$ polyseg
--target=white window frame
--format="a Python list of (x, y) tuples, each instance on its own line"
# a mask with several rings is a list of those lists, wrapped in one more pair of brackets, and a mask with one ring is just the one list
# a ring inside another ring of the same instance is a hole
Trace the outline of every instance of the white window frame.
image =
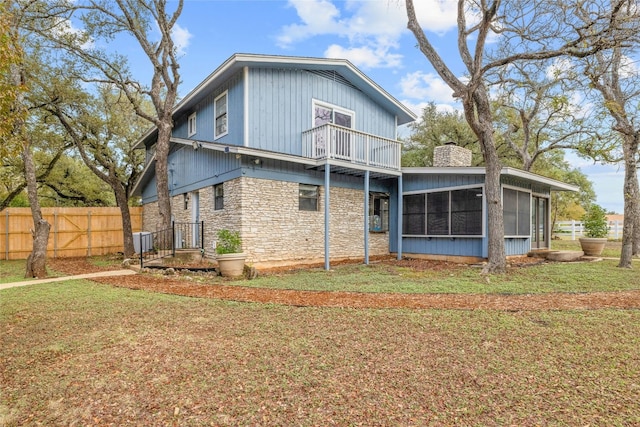
[[(226, 90), (223, 92), (214, 99), (214, 139), (218, 139), (228, 134), (229, 132), (229, 105), (228, 90)], [(218, 100), (223, 97), (225, 97), (225, 108), (226, 124), (224, 132), (218, 134), (218, 124), (217, 126), (218, 119), (222, 117), (222, 115), (219, 116), (217, 110), (217, 104)]]
[(315, 99), (312, 99), (311, 124), (312, 128), (316, 127), (315, 122), (315, 111), (316, 107), (321, 107), (332, 110), (332, 114), (331, 123), (335, 125), (335, 112), (351, 116), (351, 125), (350, 129), (356, 130), (355, 124), (356, 116), (355, 111), (326, 102)]
[(187, 126), (188, 130), (188, 137), (190, 137), (196, 134), (197, 133), (197, 129), (196, 124), (197, 126), (196, 117), (196, 112), (194, 112), (188, 116)]

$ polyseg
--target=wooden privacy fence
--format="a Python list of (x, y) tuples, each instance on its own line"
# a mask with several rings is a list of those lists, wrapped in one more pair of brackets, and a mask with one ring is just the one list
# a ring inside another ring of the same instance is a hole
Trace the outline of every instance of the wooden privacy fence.
[[(100, 255), (119, 252), (123, 251), (122, 219), (119, 208), (113, 207), (92, 207), (90, 208), (42, 208), (43, 217), (51, 224), (47, 253), (48, 257), (70, 257)], [(26, 259), (31, 252), (33, 239), (31, 232), (34, 226), (30, 208), (9, 208), (0, 212), (0, 259), (8, 260), (19, 259)], [(142, 207), (130, 207), (133, 232), (140, 231), (142, 226)]]

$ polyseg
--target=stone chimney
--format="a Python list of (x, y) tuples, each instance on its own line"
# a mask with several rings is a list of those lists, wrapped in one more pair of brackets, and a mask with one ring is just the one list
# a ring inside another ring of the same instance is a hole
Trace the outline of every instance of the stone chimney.
[(470, 167), (472, 160), (472, 152), (465, 148), (457, 146), (455, 142), (448, 142), (443, 145), (434, 148), (434, 152), (433, 167)]

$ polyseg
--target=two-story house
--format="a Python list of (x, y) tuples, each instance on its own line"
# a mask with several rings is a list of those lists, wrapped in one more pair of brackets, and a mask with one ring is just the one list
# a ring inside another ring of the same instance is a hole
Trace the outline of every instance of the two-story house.
[[(168, 164), (172, 214), (176, 222), (206, 223), (202, 237), (195, 232), (189, 235), (187, 244), (196, 246), (202, 241), (206, 251), (214, 246), (216, 231), (222, 228), (240, 231), (248, 261), (259, 266), (323, 261), (328, 269), (330, 259), (359, 258), (368, 262), (369, 256), (409, 253), (446, 257), (484, 258), (487, 252), (486, 209), (483, 197), (484, 169), (449, 165), (433, 168), (401, 169), (401, 144), (397, 139), (398, 126), (415, 121), (416, 115), (346, 60), (245, 54), (233, 55), (193, 90), (174, 109), (174, 127)], [(507, 255), (519, 255), (548, 242), (549, 195), (551, 190), (574, 191), (574, 187), (530, 173), (507, 168), (503, 170)], [(147, 164), (133, 193), (143, 197), (143, 229), (153, 232), (158, 225), (154, 151), (157, 130), (150, 130), (137, 144), (147, 150)]]

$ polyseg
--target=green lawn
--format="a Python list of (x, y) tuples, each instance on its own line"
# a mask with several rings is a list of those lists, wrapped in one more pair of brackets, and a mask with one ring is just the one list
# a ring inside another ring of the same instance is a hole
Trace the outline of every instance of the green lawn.
[(640, 424), (640, 310), (541, 311), (527, 312), (432, 310), (371, 310), (308, 308), (226, 302), (149, 293), (106, 286), (83, 280), (0, 290), (0, 426), (73, 425), (151, 425), (158, 426), (317, 425), (556, 426), (590, 425), (627, 426)]

